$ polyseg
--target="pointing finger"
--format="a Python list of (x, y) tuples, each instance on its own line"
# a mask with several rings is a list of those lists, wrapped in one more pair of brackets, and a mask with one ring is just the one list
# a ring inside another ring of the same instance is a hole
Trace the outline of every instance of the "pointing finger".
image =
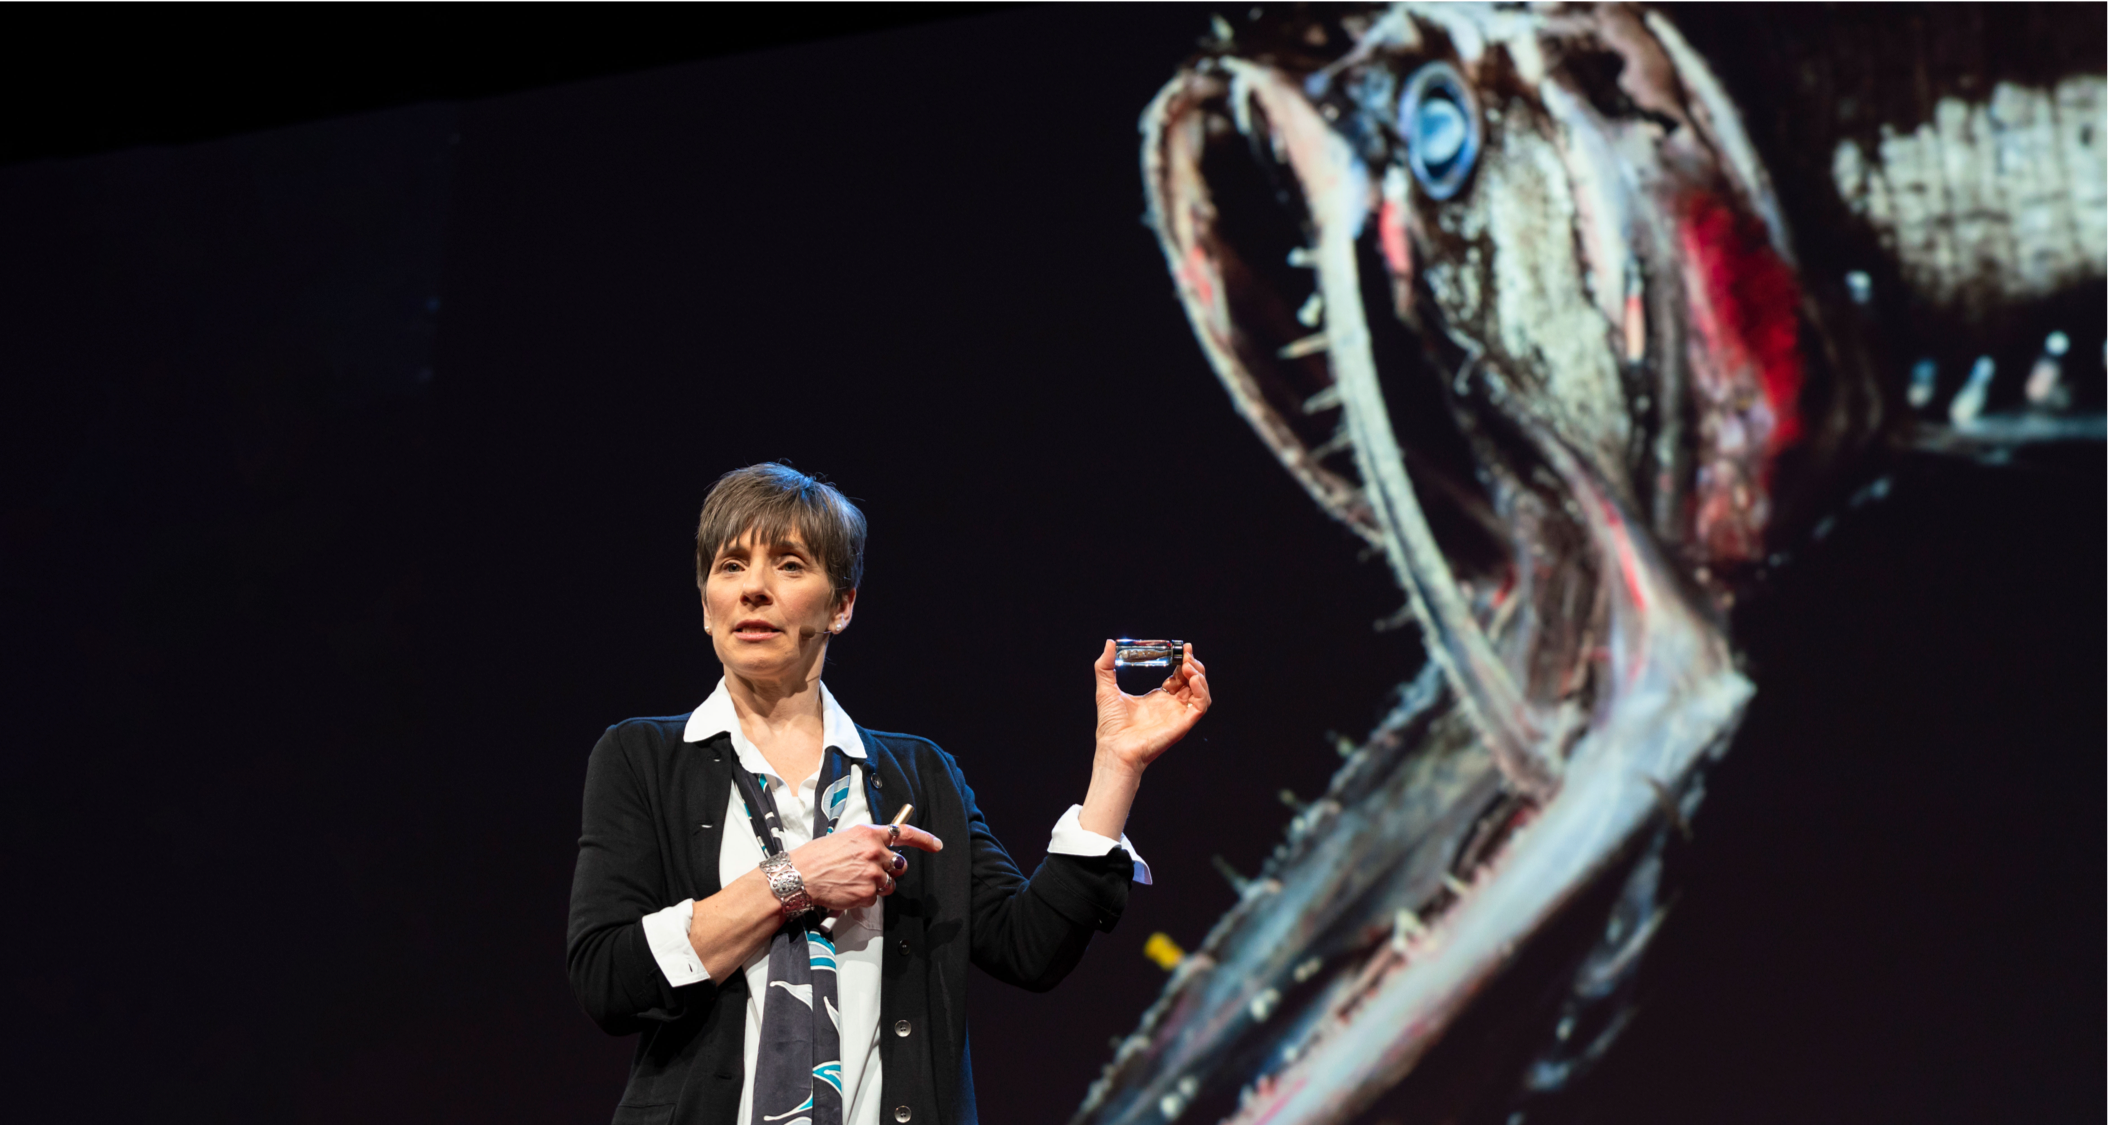
[(902, 825), (896, 847), (912, 847), (932, 853), (943, 851), (944, 843), (931, 833), (909, 825)]

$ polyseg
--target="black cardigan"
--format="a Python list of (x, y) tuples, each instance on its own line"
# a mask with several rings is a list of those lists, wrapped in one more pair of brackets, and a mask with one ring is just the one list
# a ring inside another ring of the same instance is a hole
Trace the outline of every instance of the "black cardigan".
[[(611, 1036), (643, 1032), (615, 1125), (734, 1125), (742, 1087), (746, 989), (744, 974), (672, 988), (647, 947), (640, 919), (684, 898), (705, 899), (719, 890), (719, 850), (736, 757), (727, 735), (685, 744), (686, 715), (628, 720), (609, 729), (593, 750), (587, 768), (580, 847), (571, 899), (567, 952), (571, 985), (585, 1011)], [(1077, 964), (1095, 929), (1110, 932), (1124, 908), (1133, 866), (1124, 849), (1096, 858), (1049, 855), (1028, 881), (990, 831), (954, 760), (927, 739), (858, 728), (867, 758), (867, 794), (874, 821), (884, 824), (905, 800), (916, 806), (913, 822), (946, 842), (942, 853), (909, 852), (909, 868), (885, 902), (881, 1010), (884, 1120), (926, 1125), (977, 1125), (966, 1024), (964, 981), (968, 961), (1003, 981), (1035, 991), (1051, 989)]]

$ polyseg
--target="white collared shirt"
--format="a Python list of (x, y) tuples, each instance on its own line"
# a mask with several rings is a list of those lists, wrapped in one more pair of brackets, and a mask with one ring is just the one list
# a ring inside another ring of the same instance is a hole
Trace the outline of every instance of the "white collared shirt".
[[(879, 1125), (882, 1082), (879, 1041), (883, 902), (841, 914), (830, 923), (837, 952), (844, 1125)], [(727, 733), (743, 770), (763, 777), (779, 810), (781, 835), (787, 851), (810, 842), (818, 769), (792, 790), (745, 735), (722, 678), (713, 693), (689, 716), (683, 742), (700, 743)], [(642, 918), (648, 946), (669, 983), (678, 988), (712, 978), (688, 940), (694, 901), (690, 898)], [(768, 946), (764, 945), (741, 966), (748, 984), (742, 1093), (737, 1122), (750, 1121), (767, 979)], [(764, 856), (748, 825), (746, 811), (736, 787), (729, 793), (719, 857), (721, 887), (758, 867)], [(1150, 884), (1150, 871), (1124, 835), (1119, 841), (1080, 828), (1080, 806), (1072, 806), (1055, 825), (1048, 853), (1096, 857), (1123, 846), (1134, 859), (1134, 881)], [(822, 683), (823, 746), (840, 750), (862, 773), (867, 753), (853, 722)], [(862, 783), (851, 785), (836, 830), (874, 823)]]

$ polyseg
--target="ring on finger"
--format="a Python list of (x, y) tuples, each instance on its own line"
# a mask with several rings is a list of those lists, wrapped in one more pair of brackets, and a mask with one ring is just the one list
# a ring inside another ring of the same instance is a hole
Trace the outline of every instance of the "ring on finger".
[(897, 824), (892, 824), (888, 826), (889, 836), (889, 846), (896, 844), (900, 836), (900, 826)]
[(895, 888), (895, 880), (889, 875), (885, 877), (884, 889), (884, 893), (890, 894)]
[(905, 854), (895, 853), (890, 864), (890, 870), (896, 874), (902, 872), (907, 865)]

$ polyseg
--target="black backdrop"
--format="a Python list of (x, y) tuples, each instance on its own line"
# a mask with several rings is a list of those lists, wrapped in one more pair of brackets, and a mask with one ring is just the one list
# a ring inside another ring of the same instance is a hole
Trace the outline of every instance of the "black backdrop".
[[(860, 722), (927, 734), (958, 755), (1000, 834), (1028, 865), (1088, 775), (1089, 661), (1109, 633), (1187, 635), (1209, 659), (1220, 708), (1150, 779), (1130, 828), (1159, 878), (1061, 990), (1035, 997), (979, 981), (970, 1003), (985, 1120), (1060, 1122), (1163, 979), (1138, 951), (1152, 930), (1194, 944), (1233, 896), (1208, 857), (1252, 871), (1288, 817), (1276, 794), (1318, 789), (1335, 763), (1325, 732), (1363, 730), (1420, 660), (1413, 636), (1370, 629), (1399, 603), (1385, 570), (1303, 498), (1234, 415), (1193, 344), (1140, 215), (1134, 119), (1206, 20), (1199, 9), (1017, 10), (465, 103), (423, 105), (205, 143), (0, 169), (0, 607), (9, 734), (0, 768), (7, 1116), (19, 1120), (574, 1121), (607, 1117), (631, 1042), (604, 1039), (574, 1007), (562, 974), (562, 932), (585, 751), (610, 721), (691, 708), (716, 676), (697, 625), (688, 534), (704, 487), (724, 469), (773, 457), (828, 474), (865, 505), (874, 529), (865, 594), (827, 679)], [(1741, 614), (1760, 697), (1699, 821), (1693, 879), (1657, 948), (1653, 997), (1599, 1079), (1606, 1120), (2084, 1119), (2102, 1111), (2102, 472), (2097, 449), (2049, 470), (1898, 462), (1888, 500), (1854, 511)]]

